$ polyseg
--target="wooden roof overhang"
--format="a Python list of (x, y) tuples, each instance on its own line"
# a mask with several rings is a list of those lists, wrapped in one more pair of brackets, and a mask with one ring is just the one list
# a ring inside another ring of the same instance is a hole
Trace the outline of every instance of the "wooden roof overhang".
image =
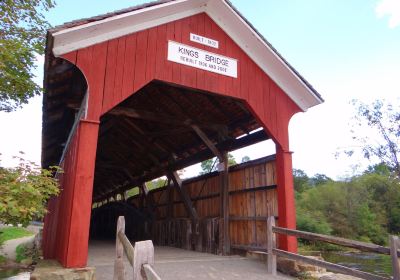
[(96, 159), (96, 164), (94, 184), (94, 201), (99, 201), (158, 177), (165, 175), (171, 171), (175, 171), (215, 156), (215, 152), (207, 144), (214, 146), (217, 151), (229, 151), (241, 148), (270, 138), (269, 137), (243, 101), (232, 98), (182, 87), (158, 81), (153, 81), (102, 117), (101, 121)]

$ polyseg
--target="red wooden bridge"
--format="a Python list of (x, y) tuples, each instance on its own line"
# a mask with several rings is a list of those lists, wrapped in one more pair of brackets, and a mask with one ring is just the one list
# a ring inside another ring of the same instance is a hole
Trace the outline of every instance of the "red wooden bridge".
[[(279, 226), (294, 229), (296, 225), (291, 157), (287, 127), (292, 116), (322, 102), (322, 98), (310, 85), (253, 27), (227, 0), (172, 0), (154, 2), (91, 18), (74, 21), (49, 30), (47, 37), (43, 109), (42, 167), (60, 164), (65, 172), (57, 175), (63, 192), (49, 202), (43, 237), (45, 258), (57, 259), (64, 267), (83, 267), (87, 265), (89, 237), (115, 231), (116, 219), (122, 212), (133, 213), (126, 225), (132, 240), (152, 239), (156, 245), (168, 245), (186, 249), (226, 255), (244, 250), (266, 248), (266, 216), (277, 216)], [(276, 148), (275, 155), (228, 168), (227, 163), (227, 152), (266, 140), (274, 141)], [(178, 170), (213, 157), (218, 157), (218, 171), (204, 176), (184, 181), (179, 177)], [(279, 239), (279, 248), (293, 253), (298, 249), (295, 237), (282, 235)], [(165, 175), (169, 179), (163, 188), (149, 191), (145, 183)], [(138, 196), (126, 198), (126, 191), (134, 188), (140, 189)]]

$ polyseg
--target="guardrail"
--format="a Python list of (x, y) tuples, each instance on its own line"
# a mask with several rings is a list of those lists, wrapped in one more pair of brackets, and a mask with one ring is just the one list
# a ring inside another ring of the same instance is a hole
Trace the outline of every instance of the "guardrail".
[[(275, 226), (275, 217), (268, 217), (267, 224), (267, 250), (268, 256), (267, 260), (268, 264), (268, 273), (274, 275), (277, 273), (277, 256), (283, 257), (291, 260), (298, 261), (327, 269), (333, 272), (345, 274), (369, 280), (400, 280), (400, 267), (398, 259), (400, 255), (398, 251), (400, 244), (399, 240), (397, 236), (390, 236), (390, 248), (374, 244), (368, 243), (342, 238), (326, 235), (318, 234), (302, 231), (284, 228)], [(391, 255), (393, 272), (393, 278), (385, 277), (336, 264), (320, 260), (313, 259), (305, 256), (281, 250), (276, 248), (276, 234), (282, 234), (294, 236), (304, 239), (315, 241), (320, 241), (357, 249), (361, 251), (374, 252), (374, 253)]]
[(154, 248), (153, 244), (151, 240), (136, 242), (134, 247), (130, 242), (125, 233), (125, 220), (123, 216), (120, 216), (118, 219), (116, 237), (116, 258), (114, 264), (114, 280), (127, 280), (124, 264), (124, 251), (131, 266), (133, 273), (133, 280), (142, 280), (146, 279), (151, 280), (161, 280), (161, 279), (154, 270), (152, 266), (154, 263)]

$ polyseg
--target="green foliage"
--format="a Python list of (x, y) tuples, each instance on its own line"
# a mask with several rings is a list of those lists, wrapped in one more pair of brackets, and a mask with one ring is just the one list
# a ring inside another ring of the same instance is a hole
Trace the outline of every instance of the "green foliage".
[(34, 163), (27, 161), (18, 156), (19, 164), (16, 168), (6, 168), (0, 167), (0, 221), (7, 224), (11, 224), (15, 225), (19, 224), (26, 225), (35, 218), (42, 218), (46, 212), (45, 204), (50, 197), (59, 193), (58, 181), (53, 177), (53, 173), (57, 171), (61, 172), (58, 167), (54, 167), (50, 170), (42, 169), (38, 168)]
[[(201, 166), (202, 172), (201, 170), (200, 174), (206, 174), (211, 172), (216, 171), (217, 167), (217, 161), (218, 161), (215, 156), (214, 158), (206, 160), (202, 162), (201, 161)], [(237, 163), (234, 157), (231, 153), (228, 153), (228, 166), (236, 165)]]
[(250, 161), (250, 157), (246, 155), (247, 156), (243, 156), (241, 162), (242, 163)]
[(306, 173), (302, 170), (298, 169), (293, 169), (294, 187), (295, 191), (300, 193), (309, 188), (309, 178)]
[[(168, 180), (160, 178), (155, 180), (147, 182), (146, 181), (146, 186), (149, 191), (155, 189), (166, 186)], [(127, 191), (127, 198), (133, 196), (134, 196), (140, 193), (139, 187), (135, 187)]]
[(35, 234), (31, 232), (24, 228), (18, 227), (4, 227), (0, 229), (0, 245), (1, 245), (6, 241), (23, 237), (32, 235)]
[(160, 179), (162, 178), (158, 179), (152, 181), (146, 182), (146, 187), (147, 187), (149, 191), (155, 189), (166, 186), (168, 182), (167, 181), (166, 179)]
[(331, 234), (332, 230), (330, 226), (323, 215), (314, 213), (313, 215), (303, 210), (298, 210), (297, 213), (297, 228), (300, 230), (316, 233), (323, 234), (327, 234), (327, 235)]
[(27, 247), (25, 245), (21, 244), (19, 244), (16, 248), (16, 262), (20, 263), (23, 260), (28, 258), (29, 257), (28, 252), (29, 251)]
[(0, 256), (0, 265), (4, 263), (6, 263), (7, 259), (5, 256), (1, 255)]
[[(383, 245), (387, 242), (387, 232), (398, 233), (400, 224), (400, 184), (397, 179), (389, 175), (379, 171), (378, 173), (366, 173), (343, 182), (336, 182), (330, 179), (325, 181), (325, 176), (317, 176), (324, 179), (315, 186), (310, 185), (314, 181), (309, 179), (308, 184), (304, 181), (303, 191), (297, 193), (297, 214), (298, 228), (307, 231), (333, 235), (370, 242)], [(300, 173), (303, 179), (305, 174)]]
[[(353, 105), (356, 107), (357, 113), (354, 119), (352, 133), (353, 131), (353, 138), (360, 143), (363, 156), (368, 159), (374, 158), (385, 164), (400, 179), (400, 112), (398, 104), (385, 103), (379, 100), (377, 100), (369, 105), (358, 101), (353, 101)], [(359, 135), (360, 128), (369, 129), (364, 135)], [(349, 155), (354, 154), (354, 150), (345, 151)]]
[(23, 104), (27, 103), (29, 98), (33, 96), (41, 93), (41, 88), (33, 82), (34, 75), (32, 71), (35, 67), (35, 55), (43, 53), (45, 44), (45, 35), (49, 25), (44, 17), (43, 12), (48, 10), (54, 6), (54, 0), (2, 0), (0, 7), (0, 111), (12, 111), (19, 107)]

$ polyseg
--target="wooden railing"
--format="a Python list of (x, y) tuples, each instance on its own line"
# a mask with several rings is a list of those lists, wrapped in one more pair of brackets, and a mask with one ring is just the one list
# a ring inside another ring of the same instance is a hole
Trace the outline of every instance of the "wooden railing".
[[(269, 217), (267, 223), (267, 231), (268, 235), (267, 244), (267, 250), (268, 256), (267, 260), (268, 264), (268, 273), (274, 275), (277, 273), (277, 256), (283, 257), (295, 261), (299, 261), (308, 264), (324, 268), (333, 272), (345, 274), (364, 279), (373, 280), (387, 280), (391, 279), (396, 280), (400, 280), (400, 267), (398, 259), (400, 255), (398, 251), (400, 244), (398, 237), (394, 236), (390, 236), (390, 248), (374, 244), (368, 243), (325, 235), (290, 229), (275, 226), (275, 217)], [(385, 277), (362, 271), (336, 264), (311, 258), (282, 250), (276, 248), (276, 234), (282, 234), (294, 236), (304, 239), (315, 241), (320, 241), (352, 248), (362, 251), (372, 252), (382, 254), (391, 255), (393, 272), (393, 278)]]
[(152, 266), (154, 263), (154, 249), (153, 244), (151, 240), (136, 242), (134, 248), (125, 234), (125, 220), (123, 216), (120, 216), (118, 219), (116, 237), (116, 258), (114, 264), (114, 280), (126, 280), (126, 274), (124, 266), (124, 261), (123, 259), (125, 251), (133, 273), (133, 280), (141, 280), (145, 279), (152, 280), (161, 280), (161, 279), (154, 270)]

